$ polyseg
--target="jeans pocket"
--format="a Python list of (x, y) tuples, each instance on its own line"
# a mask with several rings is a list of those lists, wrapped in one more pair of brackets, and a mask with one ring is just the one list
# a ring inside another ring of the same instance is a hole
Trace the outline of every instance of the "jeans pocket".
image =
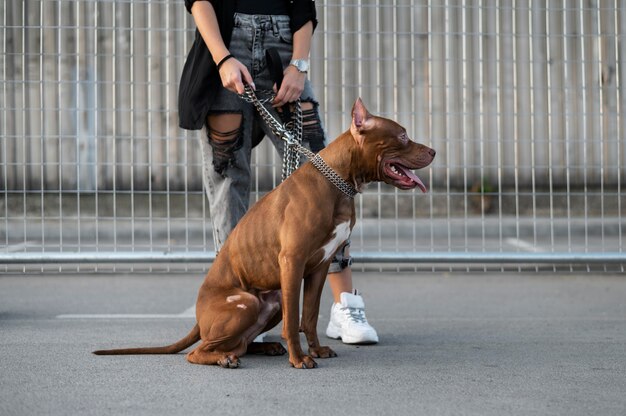
[(288, 28), (280, 28), (279, 30), (279, 34), (280, 40), (288, 44), (292, 44), (293, 42), (293, 35), (290, 29)]

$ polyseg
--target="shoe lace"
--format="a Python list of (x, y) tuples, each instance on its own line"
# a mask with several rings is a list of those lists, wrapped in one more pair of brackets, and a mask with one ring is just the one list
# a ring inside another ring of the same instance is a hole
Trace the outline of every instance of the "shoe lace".
[(350, 319), (354, 322), (359, 323), (367, 323), (366, 318), (363, 309), (350, 307), (344, 307), (340, 309), (347, 315), (345, 316), (349, 315)]

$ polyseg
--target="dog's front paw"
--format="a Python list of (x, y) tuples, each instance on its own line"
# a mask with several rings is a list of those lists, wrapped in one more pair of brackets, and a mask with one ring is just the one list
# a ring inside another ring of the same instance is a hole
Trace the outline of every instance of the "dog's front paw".
[(336, 357), (337, 355), (330, 347), (326, 346), (321, 346), (316, 348), (310, 347), (309, 349), (309, 353), (312, 357), (317, 358), (327, 358)]
[(290, 358), (290, 363), (292, 367), (300, 369), (306, 369), (317, 368), (317, 363), (310, 357), (312, 356), (304, 355), (300, 357), (298, 357)]
[(247, 350), (247, 354), (262, 354), (272, 356), (283, 355), (288, 351), (278, 342), (270, 342), (256, 343), (252, 342), (254, 343), (249, 344)]
[(277, 342), (273, 343), (268, 343), (271, 345), (268, 345), (266, 350), (265, 351), (265, 355), (275, 356), (279, 355), (283, 355), (287, 353), (287, 351), (283, 346), (281, 343)]

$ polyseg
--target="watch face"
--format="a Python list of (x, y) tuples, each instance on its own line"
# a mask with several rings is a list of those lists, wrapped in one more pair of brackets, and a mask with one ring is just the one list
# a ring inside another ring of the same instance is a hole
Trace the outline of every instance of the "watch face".
[(309, 68), (308, 61), (304, 60), (298, 60), (300, 59), (296, 60), (293, 60), (291, 63), (301, 72), (307, 72)]

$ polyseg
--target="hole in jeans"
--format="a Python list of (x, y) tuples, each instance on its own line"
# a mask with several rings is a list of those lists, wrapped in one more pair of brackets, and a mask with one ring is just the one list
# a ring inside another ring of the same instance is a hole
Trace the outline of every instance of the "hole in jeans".
[(301, 103), (302, 109), (303, 135), (303, 140), (309, 143), (309, 146), (312, 151), (317, 153), (325, 147), (325, 135), (321, 125), (321, 122), (318, 109), (318, 104), (314, 102), (306, 101)]
[(212, 114), (207, 117), (206, 129), (209, 143), (211, 145), (213, 156), (213, 166), (216, 172), (223, 175), (226, 168), (234, 162), (236, 158), (235, 152), (243, 147), (243, 116), (239, 113), (225, 113), (223, 114)]

